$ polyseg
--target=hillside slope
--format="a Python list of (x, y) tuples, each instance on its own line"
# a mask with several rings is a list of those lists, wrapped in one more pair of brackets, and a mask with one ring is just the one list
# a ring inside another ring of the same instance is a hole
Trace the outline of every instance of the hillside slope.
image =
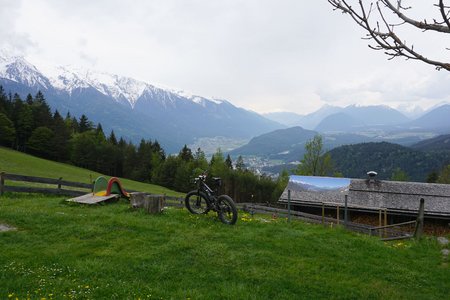
[[(57, 178), (62, 177), (64, 180), (78, 182), (89, 183), (91, 179), (94, 179), (102, 174), (89, 170), (66, 164), (56, 162), (39, 158), (6, 148), (0, 147), (0, 172), (50, 178)], [(122, 182), (125, 189), (135, 190), (140, 191), (157, 194), (164, 194), (176, 196), (181, 196), (182, 194), (163, 187), (151, 184), (147, 184), (126, 179), (121, 179)]]
[(338, 147), (329, 152), (337, 170), (343, 173), (344, 177), (357, 178), (367, 178), (366, 172), (373, 170), (378, 173), (377, 179), (390, 179), (394, 170), (398, 168), (406, 172), (412, 181), (426, 181), (426, 178), (429, 173), (440, 170), (443, 166), (450, 163), (450, 157), (449, 153), (432, 153), (424, 152), (395, 144), (385, 142), (375, 143), (372, 142)]
[(411, 146), (412, 148), (423, 151), (450, 151), (450, 134), (445, 134), (447, 135), (442, 135), (429, 139), (422, 141)]

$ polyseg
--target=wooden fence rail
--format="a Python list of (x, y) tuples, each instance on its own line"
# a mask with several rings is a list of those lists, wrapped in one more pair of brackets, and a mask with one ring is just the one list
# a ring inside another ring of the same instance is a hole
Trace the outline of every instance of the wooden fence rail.
[[(269, 213), (284, 217), (288, 217), (289, 213), (294, 218), (307, 222), (312, 223), (328, 225), (335, 224), (339, 224), (339, 219), (332, 218), (324, 216), (311, 214), (298, 211), (289, 211), (285, 209), (271, 207), (250, 203), (237, 203), (238, 207), (249, 213)], [(351, 222), (343, 223), (345, 228), (352, 231), (370, 235), (374, 235), (375, 231), (381, 228), (363, 224)], [(392, 240), (409, 238), (413, 237), (410, 234), (397, 229), (390, 228), (386, 228), (383, 225), (383, 236), (382, 240)], [(398, 224), (389, 225), (389, 227), (415, 223), (417, 221), (412, 221)]]
[[(85, 194), (87, 191), (68, 189), (63, 188), (63, 186), (67, 187), (82, 188), (88, 190), (92, 192), (93, 184), (74, 182), (63, 180), (61, 176), (59, 179), (29, 176), (14, 174), (9, 174), (1, 171), (0, 176), (0, 195), (2, 195), (6, 192), (15, 192), (38, 193), (42, 193), (59, 195), (78, 196)], [(6, 185), (4, 180), (27, 182), (34, 183), (51, 185), (55, 185), (55, 187), (36, 187), (16, 186)]]

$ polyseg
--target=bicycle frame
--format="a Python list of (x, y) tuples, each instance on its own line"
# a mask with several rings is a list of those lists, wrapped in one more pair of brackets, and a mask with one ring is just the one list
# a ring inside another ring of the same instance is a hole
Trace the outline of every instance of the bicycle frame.
[(212, 210), (216, 211), (218, 210), (217, 205), (217, 195), (218, 189), (215, 191), (208, 186), (205, 182), (206, 176), (202, 175), (201, 174), (198, 178), (199, 183), (198, 184), (198, 191), (204, 193), (206, 197), (206, 200), (208, 204)]

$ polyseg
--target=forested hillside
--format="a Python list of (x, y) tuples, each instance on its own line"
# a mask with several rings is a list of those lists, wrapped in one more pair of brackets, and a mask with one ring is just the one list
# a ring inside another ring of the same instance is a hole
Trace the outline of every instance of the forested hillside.
[(410, 181), (420, 181), (425, 182), (430, 174), (434, 172), (439, 172), (442, 168), (450, 163), (450, 152), (424, 152), (395, 144), (384, 142), (379, 143), (366, 143), (342, 146), (329, 151), (334, 163), (335, 169), (342, 173), (345, 177), (358, 178), (365, 178), (367, 172), (372, 170), (378, 172), (378, 179), (391, 179), (394, 173), (400, 170), (404, 172)]
[(241, 158), (234, 165), (229, 155), (226, 159), (219, 149), (209, 162), (200, 148), (194, 152), (186, 146), (181, 149), (178, 155), (167, 156), (164, 150), (156, 140), (141, 140), (138, 146), (121, 137), (117, 138), (113, 130), (108, 134), (104, 133), (101, 124), (94, 125), (84, 114), (78, 119), (69, 113), (63, 118), (57, 110), (52, 113), (41, 91), (34, 96), (29, 94), (23, 101), (18, 94), (6, 95), (0, 85), (0, 145), (40, 157), (56, 161), (68, 163), (104, 174), (132, 179), (138, 181), (157, 184), (181, 192), (185, 192), (193, 188), (193, 178), (203, 172), (207, 172), (212, 176), (223, 177), (223, 192), (229, 194), (237, 201), (255, 201), (259, 202), (276, 201), (287, 183), (287, 178), (283, 177), (275, 181), (265, 176), (258, 176), (246, 169)]

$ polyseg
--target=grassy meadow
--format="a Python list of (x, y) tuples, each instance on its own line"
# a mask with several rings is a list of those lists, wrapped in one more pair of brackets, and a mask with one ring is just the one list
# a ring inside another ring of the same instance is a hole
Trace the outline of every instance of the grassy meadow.
[[(89, 170), (62, 163), (52, 161), (39, 158), (16, 151), (6, 148), (0, 146), (0, 172), (32, 176), (51, 178), (56, 178), (63, 177), (64, 180), (76, 182), (89, 183), (91, 179), (93, 180), (102, 174)], [(172, 196), (182, 196), (182, 194), (160, 186), (151, 184), (147, 184), (127, 179), (120, 179), (125, 190), (129, 189), (156, 194), (164, 194)], [(17, 184), (13, 182), (7, 183), (8, 184)]]
[(63, 197), (22, 194), (7, 194), (0, 198), (0, 223), (15, 227), (14, 231), (0, 232), (0, 299), (393, 299), (448, 299), (450, 288), (450, 270), (443, 260), (436, 238), (426, 238), (422, 241), (382, 242), (376, 238), (348, 232), (340, 228), (332, 228), (298, 222), (287, 223), (285, 219), (272, 219), (268, 216), (250, 216), (242, 213), (236, 226), (225, 226), (213, 214), (193, 216), (184, 209), (169, 208), (159, 215), (149, 215), (140, 210), (132, 210), (124, 200), (106, 205), (84, 206), (65, 202)]
[[(15, 227), (10, 231), (0, 231), (0, 299), (448, 299), (450, 292), (450, 270), (441, 253), (441, 248), (435, 238), (427, 237), (421, 241), (381, 242), (376, 238), (348, 232), (339, 227), (331, 228), (294, 221), (290, 224), (283, 218), (273, 219), (269, 216), (249, 216), (241, 211), (236, 226), (228, 226), (221, 223), (214, 214), (193, 216), (184, 209), (168, 208), (160, 215), (149, 215), (140, 210), (131, 209), (126, 200), (95, 206), (85, 206), (64, 201), (67, 197), (32, 194), (7, 193), (0, 197), (0, 228)], [(100, 174), (83, 169), (37, 158), (0, 147), (0, 171), (11, 173), (54, 178), (62, 177), (70, 181), (86, 182)], [(180, 196), (182, 194), (157, 186), (122, 179), (125, 188), (149, 192)]]

